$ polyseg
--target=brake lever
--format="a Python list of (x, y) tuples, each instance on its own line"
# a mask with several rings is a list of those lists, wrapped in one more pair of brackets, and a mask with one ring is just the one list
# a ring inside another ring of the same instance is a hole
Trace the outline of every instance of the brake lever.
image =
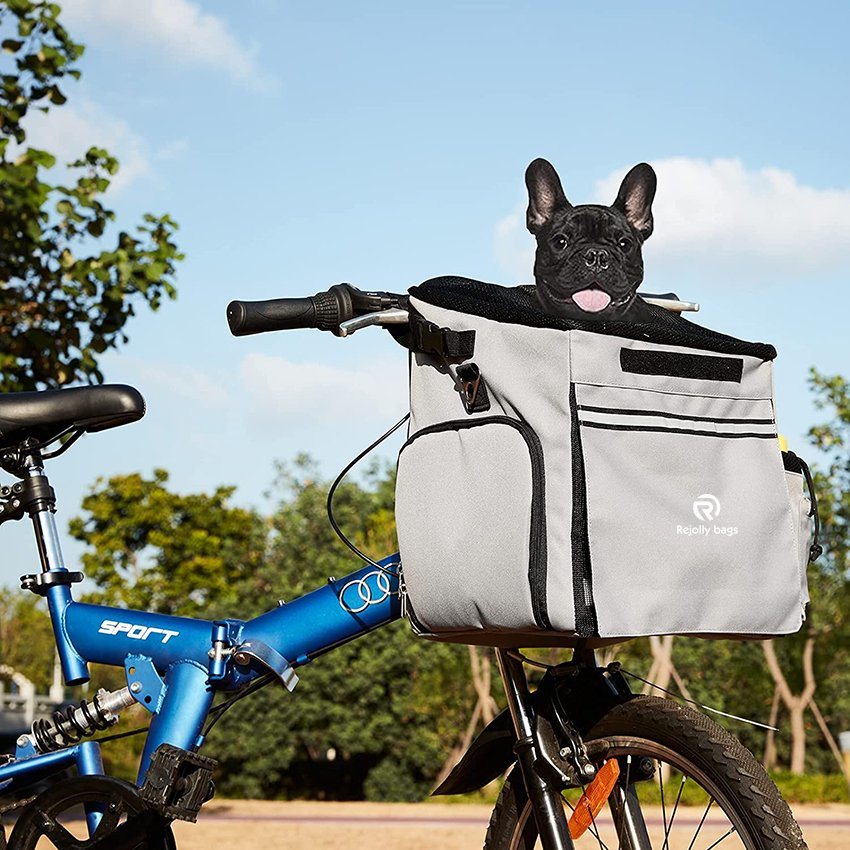
[(400, 308), (393, 308), (364, 314), (341, 323), (339, 327), (339, 337), (346, 337), (363, 328), (375, 325), (404, 324), (408, 323), (408, 311)]
[(662, 307), (672, 312), (680, 313), (685, 312), (697, 312), (701, 309), (699, 303), (683, 301), (673, 297), (662, 296), (644, 295), (638, 294), (644, 302), (656, 306)]

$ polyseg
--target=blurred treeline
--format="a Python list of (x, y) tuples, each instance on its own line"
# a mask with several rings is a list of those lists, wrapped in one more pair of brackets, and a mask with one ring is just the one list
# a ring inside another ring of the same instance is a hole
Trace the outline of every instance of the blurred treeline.
[[(504, 702), (488, 651), (428, 642), (414, 636), (405, 622), (398, 622), (324, 656), (302, 670), (301, 681), (292, 695), (273, 685), (237, 704), (214, 729), (206, 750), (221, 762), (220, 792), (240, 796), (396, 799), (420, 799), (472, 735)], [(222, 487), (212, 493), (180, 494), (171, 491), (166, 471), (157, 471), (150, 480), (134, 474), (96, 481), (70, 532), (88, 546), (81, 566), (99, 589), (89, 597), (109, 604), (208, 618), (253, 616), (358, 566), (330, 528), (325, 512), (326, 486), (309, 457), (279, 466), (273, 490), (277, 506), (269, 517), (233, 504), (233, 488)], [(819, 452), (817, 479), (825, 554), (809, 569), (813, 602), (803, 631), (770, 643), (676, 639), (635, 640), (606, 651), (603, 662), (616, 657), (628, 669), (664, 687), (725, 712), (779, 725), (779, 734), (720, 717), (773, 770), (811, 774), (840, 773), (834, 738), (850, 726), (850, 625), (847, 621), (847, 543), (850, 398), (845, 380), (812, 373), (812, 384), (826, 420), (810, 432)], [(359, 482), (344, 483), (337, 492), (335, 512), (341, 525), (362, 549), (379, 556), (395, 550), (392, 468), (375, 464)], [(36, 599), (6, 590), (1, 597), (0, 657), (46, 689), (53, 667), (49, 625)], [(108, 744), (105, 755), (115, 769), (131, 775), (141, 738)], [(120, 671), (99, 670), (96, 685), (120, 686)], [(566, 658), (565, 651), (538, 651), (536, 656), (550, 662)], [(139, 710), (120, 729), (147, 721)]]
[[(156, 308), (175, 295), (174, 276), (181, 255), (174, 240), (176, 225), (168, 215), (147, 215), (134, 226), (118, 222), (103, 200), (119, 164), (105, 149), (91, 148), (55, 176), (56, 157), (27, 145), (26, 115), (63, 107), (67, 82), (79, 78), (83, 48), (64, 28), (59, 4), (37, 0), (0, 0), (0, 27), (4, 34), (0, 61), (0, 239), (0, 390), (28, 390), (102, 380), (100, 356), (127, 341), (126, 324), (140, 310)], [(319, 659), (305, 670), (294, 696), (272, 686), (237, 705), (214, 730), (207, 749), (223, 763), (218, 787), (226, 793), (270, 797), (301, 795), (342, 798), (415, 799), (423, 795), (503, 701), (487, 651), (421, 641), (401, 621)], [(133, 474), (95, 483), (70, 531), (89, 547), (82, 566), (97, 588), (94, 597), (111, 604), (203, 617), (252, 616), (358, 566), (330, 530), (323, 508), (327, 486), (308, 459), (300, 458), (281, 468), (274, 486), (277, 507), (268, 516), (234, 505), (232, 488), (194, 494), (174, 493), (163, 470), (148, 479)], [(817, 450), (825, 555), (810, 569), (813, 601), (809, 620), (801, 634), (767, 644), (677, 640), (633, 641), (615, 650), (628, 669), (723, 711), (764, 720), (774, 717), (784, 731), (773, 738), (754, 727), (724, 720), (773, 768), (820, 775), (839, 771), (834, 735), (850, 726), (850, 674), (847, 611), (848, 523), (850, 516), (850, 395), (844, 379), (812, 374), (812, 384), (826, 419), (810, 433)], [(0, 590), (0, 661), (24, 673), (45, 693), (53, 672), (52, 637), (42, 603), (16, 590)], [(383, 555), (395, 549), (392, 470), (378, 466), (359, 483), (347, 483), (338, 492), (337, 513), (342, 525), (367, 552)], [(105, 747), (110, 768), (132, 777), (141, 739), (136, 736)], [(96, 669), (95, 686), (121, 687), (120, 670)], [(139, 707), (124, 714), (122, 729), (147, 720)], [(563, 653), (541, 653), (556, 661)]]

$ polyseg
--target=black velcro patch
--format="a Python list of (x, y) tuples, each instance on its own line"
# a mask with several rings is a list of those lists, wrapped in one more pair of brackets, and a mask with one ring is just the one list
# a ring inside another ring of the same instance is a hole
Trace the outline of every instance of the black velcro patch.
[(620, 363), (622, 371), (637, 374), (667, 376), (716, 381), (741, 382), (743, 370), (743, 358), (691, 354), (653, 350), (620, 348)]

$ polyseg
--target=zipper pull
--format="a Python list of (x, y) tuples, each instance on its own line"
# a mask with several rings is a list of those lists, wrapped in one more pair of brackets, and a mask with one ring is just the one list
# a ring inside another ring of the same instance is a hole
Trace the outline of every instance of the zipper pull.
[(400, 614), (401, 618), (407, 618), (407, 610), (408, 606), (407, 601), (407, 589), (400, 571), (399, 573), (399, 592), (398, 590), (400, 601)]

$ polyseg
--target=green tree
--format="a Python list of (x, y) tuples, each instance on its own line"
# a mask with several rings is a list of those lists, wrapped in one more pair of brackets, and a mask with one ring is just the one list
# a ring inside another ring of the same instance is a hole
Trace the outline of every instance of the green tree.
[(168, 473), (158, 468), (149, 480), (137, 473), (98, 480), (81, 505), (85, 514), (70, 521), (70, 534), (90, 547), (81, 559), (84, 570), (98, 587), (92, 599), (105, 604), (126, 606), (165, 613), (208, 618), (232, 615), (243, 586), (251, 583), (264, 558), (266, 524), (256, 512), (229, 504), (233, 487), (219, 487), (211, 494), (177, 494), (168, 489)]
[(766, 657), (774, 676), (782, 707), (790, 713), (792, 737), (788, 762), (793, 773), (835, 771), (837, 758), (833, 734), (847, 728), (850, 721), (850, 699), (847, 695), (850, 682), (850, 624), (846, 614), (850, 595), (848, 576), (850, 541), (848, 534), (850, 514), (850, 394), (846, 380), (840, 376), (825, 376), (813, 368), (809, 377), (817, 407), (827, 413), (827, 420), (811, 428), (809, 434), (812, 444), (821, 451), (820, 463), (813, 465), (815, 490), (821, 527), (820, 542), (824, 550), (822, 556), (808, 567), (808, 580), (811, 597), (807, 620), (801, 632), (766, 644)]
[[(339, 648), (306, 666), (294, 695), (273, 684), (236, 707), (215, 727), (207, 749), (223, 762), (220, 786), (225, 793), (269, 797), (307, 796), (345, 798), (418, 799), (426, 794), (466, 724), (475, 702), (466, 647), (432, 644), (417, 638), (403, 621)], [(358, 567), (359, 562), (335, 537), (324, 512), (327, 487), (308, 458), (301, 457), (292, 468), (281, 467), (277, 488), (281, 500), (270, 521), (229, 503), (233, 488), (218, 488), (213, 494), (176, 494), (169, 489), (167, 473), (159, 469), (150, 480), (137, 474), (98, 481), (83, 503), (83, 514), (71, 522), (72, 534), (87, 545), (82, 567), (98, 587), (95, 598), (103, 602), (191, 616), (249, 618), (275, 606), (278, 599), (299, 596)], [(377, 466), (367, 475), (365, 484), (345, 483), (337, 490), (336, 519), (363, 549), (383, 555), (395, 550), (393, 511), (394, 475)]]
[[(469, 665), (466, 647), (428, 643), (414, 635), (406, 622), (394, 623), (317, 659), (301, 671), (301, 680), (293, 695), (272, 687), (236, 706), (211, 734), (210, 751), (224, 766), (220, 787), (227, 794), (270, 797), (308, 796), (351, 799), (417, 800), (427, 794), (452, 747), (466, 725), (476, 699), (469, 682)], [(293, 598), (321, 585), (330, 576), (340, 577), (358, 567), (359, 562), (337, 538), (326, 519), (325, 504), (328, 482), (321, 479), (311, 461), (302, 455), (291, 467), (280, 466), (277, 487), (282, 499), (272, 519), (273, 534), (269, 557), (252, 586), (245, 587), (243, 613), (259, 613), (278, 597)], [(359, 547), (374, 555), (386, 555), (396, 547), (393, 514), (394, 472), (373, 465), (363, 486), (349, 481), (338, 489), (334, 504), (336, 520)]]
[(29, 594), (23, 596), (20, 591), (2, 588), (0, 592), (0, 662), (20, 672), (33, 682), (40, 693), (45, 693), (52, 680), (54, 652), (54, 640), (51, 625), (46, 613), (46, 607), (42, 600)]
[[(810, 618), (812, 629), (822, 636), (814, 657), (814, 671), (818, 684), (817, 703), (829, 728), (835, 732), (850, 729), (850, 588), (850, 385), (845, 377), (837, 375), (827, 376), (812, 368), (810, 376), (810, 385), (814, 392), (816, 406), (826, 414), (825, 421), (810, 428), (810, 440), (822, 454), (820, 462), (814, 465), (814, 481), (821, 524), (820, 541), (824, 548), (823, 555), (809, 569), (809, 583), (812, 599)], [(828, 763), (829, 756), (824, 752), (821, 761)], [(818, 730), (814, 729), (814, 735), (821, 741)]]
[(8, 35), (1, 44), (5, 58), (0, 65), (0, 330), (4, 342), (0, 358), (0, 392), (15, 391), (62, 385), (77, 380), (100, 382), (99, 356), (126, 341), (126, 325), (140, 303), (156, 310), (164, 297), (174, 298), (174, 266), (182, 257), (173, 240), (176, 224), (166, 215), (146, 215), (134, 231), (113, 232), (114, 212), (103, 205), (103, 197), (118, 169), (118, 161), (103, 148), (92, 147), (69, 165), (69, 186), (48, 180), (57, 160), (50, 152), (27, 147), (27, 115), (34, 111), (48, 112), (65, 104), (64, 83), (80, 76), (76, 63), (83, 51), (61, 24), (58, 4), (28, 0), (0, 1), (0, 31)]
[(826, 462), (823, 467), (818, 467), (816, 482), (821, 521), (821, 541), (825, 548), (827, 565), (838, 577), (847, 578), (850, 573), (850, 385), (845, 377), (837, 375), (827, 376), (812, 368), (810, 375), (810, 384), (814, 391), (816, 407), (829, 413), (828, 420), (811, 428), (809, 434), (813, 443), (823, 454)]

